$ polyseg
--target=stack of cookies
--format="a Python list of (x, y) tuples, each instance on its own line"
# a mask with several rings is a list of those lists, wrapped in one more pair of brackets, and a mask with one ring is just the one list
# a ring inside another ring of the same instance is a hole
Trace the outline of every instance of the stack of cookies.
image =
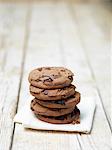
[(80, 102), (80, 93), (76, 91), (75, 90), (76, 87), (75, 86), (71, 84), (73, 80), (73, 73), (69, 70), (65, 68), (61, 67), (41, 67), (43, 68), (38, 68), (30, 72), (29, 77), (30, 87), (30, 91), (31, 95), (35, 97), (31, 102), (31, 110), (33, 111), (37, 118), (43, 121), (56, 124), (76, 123), (80, 123), (80, 112), (76, 105)]

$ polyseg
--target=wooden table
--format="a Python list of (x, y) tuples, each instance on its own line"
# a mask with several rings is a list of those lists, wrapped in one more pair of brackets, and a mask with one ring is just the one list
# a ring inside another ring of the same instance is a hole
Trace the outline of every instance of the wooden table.
[[(99, 4), (85, 4), (87, 3), (80, 4), (52, 2), (40, 2), (32, 4), (25, 4), (1, 3), (0, 6), (0, 150), (110, 150), (111, 148), (110, 140), (111, 136), (111, 128), (110, 85), (110, 29), (111, 3)], [(85, 95), (95, 96), (95, 98), (97, 105), (93, 126), (91, 134), (83, 134), (62, 132), (44, 131), (39, 131), (24, 129), (21, 124), (14, 124), (13, 119), (16, 113), (20, 111), (21, 107), (25, 104), (27, 99), (29, 96), (29, 85), (27, 80), (28, 74), (33, 68), (40, 66), (47, 66), (65, 66), (71, 69), (75, 74), (74, 80), (76, 85), (81, 87), (81, 90), (85, 91)], [(95, 92), (90, 89), (95, 88)]]

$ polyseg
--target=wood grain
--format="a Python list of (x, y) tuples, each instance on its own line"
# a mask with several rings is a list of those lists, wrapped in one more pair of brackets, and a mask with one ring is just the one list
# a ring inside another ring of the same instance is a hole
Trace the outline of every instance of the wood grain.
[(110, 110), (111, 112), (110, 103), (111, 92), (110, 89), (110, 69), (110, 55), (111, 57), (110, 50), (110, 28), (111, 30), (110, 24), (111, 26), (110, 21), (111, 15), (108, 10), (104, 7), (99, 6), (101, 5), (94, 5), (90, 7), (88, 6), (90, 5), (82, 5), (78, 7), (78, 5), (76, 6), (74, 6), (74, 14), (76, 19), (77, 17), (78, 28), (80, 33), (80, 37), (82, 41), (83, 46), (85, 51), (89, 66), (91, 70), (93, 78), (96, 83), (96, 87), (106, 116), (110, 127), (111, 129), (111, 121)]
[(0, 88), (0, 149), (3, 150), (7, 150), (10, 148), (12, 140), (14, 126), (13, 122), (13, 118), (16, 112), (17, 105), (18, 101), (18, 94), (20, 82), (21, 72), (21, 68), (23, 51), (24, 39), (26, 23), (25, 24), (26, 18), (26, 11), (24, 10), (20, 7), (18, 11), (14, 6), (8, 5), (4, 5), (0, 10), (0, 30), (1, 28), (0, 36), (2, 39), (0, 52), (1, 60), (0, 79), (1, 83)]

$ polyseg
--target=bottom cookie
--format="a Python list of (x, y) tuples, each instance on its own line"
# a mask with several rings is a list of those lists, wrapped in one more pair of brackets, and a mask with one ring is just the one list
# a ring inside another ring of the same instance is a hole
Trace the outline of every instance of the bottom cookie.
[(80, 122), (80, 112), (78, 108), (76, 106), (75, 109), (70, 113), (66, 115), (56, 117), (46, 116), (40, 115), (38, 114), (36, 115), (38, 119), (39, 119), (46, 122), (54, 124), (69, 124), (67, 123), (79, 124)]

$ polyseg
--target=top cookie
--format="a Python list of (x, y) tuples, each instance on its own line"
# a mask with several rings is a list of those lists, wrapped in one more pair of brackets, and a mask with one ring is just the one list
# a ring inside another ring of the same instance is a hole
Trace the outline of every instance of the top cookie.
[(34, 86), (38, 87), (39, 88), (49, 89), (62, 88), (70, 85), (73, 80), (73, 76), (74, 74), (69, 70), (63, 67), (41, 67), (43, 68), (38, 68), (30, 72), (29, 77), (28, 79), (30, 83)]

